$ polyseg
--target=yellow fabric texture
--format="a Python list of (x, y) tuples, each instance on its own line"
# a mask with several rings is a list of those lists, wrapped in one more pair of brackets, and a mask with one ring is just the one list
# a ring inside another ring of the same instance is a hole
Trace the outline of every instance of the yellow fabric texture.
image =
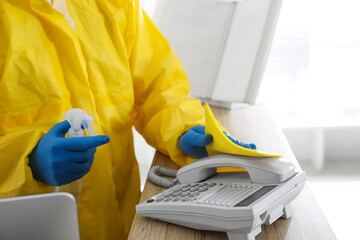
[[(246, 148), (240, 146), (232, 142), (223, 132), (223, 130), (215, 118), (208, 104), (204, 104), (205, 112), (205, 134), (211, 134), (214, 140), (208, 145), (206, 147), (209, 156), (217, 154), (224, 153), (238, 155), (258, 157), (282, 157), (281, 155), (273, 153), (268, 153)], [(222, 171), (232, 171), (239, 170), (239, 168), (224, 167), (217, 170)]]
[(0, 181), (0, 197), (6, 197), (51, 192), (55, 189), (34, 180), (28, 164), (28, 156), (42, 136), (55, 124), (64, 120), (63, 116), (66, 111), (72, 108), (81, 108), (94, 117), (94, 129), (96, 134), (106, 134), (112, 139), (109, 143), (97, 149), (93, 165), (89, 173), (83, 178), (82, 193), (78, 207), (78, 211), (81, 239), (126, 239), (128, 234), (140, 195), (140, 182), (137, 162), (134, 154), (132, 126), (136, 128), (152, 146), (171, 157), (178, 165), (183, 166), (195, 160), (184, 155), (177, 146), (178, 137), (193, 126), (205, 124), (204, 111), (199, 101), (187, 97), (189, 86), (184, 69), (167, 42), (142, 10), (136, 0), (67, 0), (67, 6), (70, 14), (75, 23), (75, 30), (71, 28), (66, 19), (45, 0), (0, 0)]

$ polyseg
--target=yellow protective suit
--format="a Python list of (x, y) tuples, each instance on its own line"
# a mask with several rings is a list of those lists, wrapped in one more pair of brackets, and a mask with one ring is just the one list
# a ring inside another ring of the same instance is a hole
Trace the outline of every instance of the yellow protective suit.
[(179, 61), (164, 38), (142, 10), (136, 0), (67, 0), (68, 11), (75, 23), (75, 30), (72, 29), (62, 14), (53, 9), (46, 0), (0, 0), (0, 164), (0, 197), (8, 197), (49, 192), (53, 192), (54, 188), (35, 181), (28, 165), (28, 156), (42, 136), (55, 124), (64, 120), (63, 115), (69, 108), (81, 108), (94, 117), (94, 127), (96, 134), (105, 134), (111, 137), (110, 143), (98, 148), (91, 171), (83, 178), (83, 187), (78, 209), (81, 239), (126, 239), (130, 228), (140, 194), (138, 166), (134, 154), (132, 130), (133, 124), (152, 146), (171, 157), (178, 165), (182, 166), (194, 160), (183, 155), (177, 145), (178, 137), (184, 132), (196, 125), (204, 124), (204, 111), (199, 101), (187, 97), (189, 86), (184, 70)]

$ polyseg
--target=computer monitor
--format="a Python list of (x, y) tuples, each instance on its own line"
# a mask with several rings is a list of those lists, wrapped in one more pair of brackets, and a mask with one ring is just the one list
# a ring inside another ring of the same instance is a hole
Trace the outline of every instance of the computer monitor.
[(0, 199), (0, 239), (13, 240), (35, 239), (38, 240), (80, 240), (79, 234), (77, 212), (75, 199), (71, 194), (60, 192), (58, 193), (52, 193)]
[(228, 106), (235, 102), (249, 104), (255, 103), (257, 95), (269, 52), (282, 0), (158, 0), (153, 19), (168, 40), (183, 64), (188, 75), (191, 87), (190, 95), (204, 100), (211, 103)]

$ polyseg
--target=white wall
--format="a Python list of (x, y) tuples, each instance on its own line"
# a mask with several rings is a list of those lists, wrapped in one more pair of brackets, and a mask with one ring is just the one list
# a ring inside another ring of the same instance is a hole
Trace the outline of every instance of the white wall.
[(145, 182), (146, 182), (147, 174), (152, 162), (155, 153), (155, 149), (148, 145), (142, 136), (133, 128), (134, 142), (135, 150), (135, 154), (139, 165), (141, 184), (141, 190), (143, 190)]

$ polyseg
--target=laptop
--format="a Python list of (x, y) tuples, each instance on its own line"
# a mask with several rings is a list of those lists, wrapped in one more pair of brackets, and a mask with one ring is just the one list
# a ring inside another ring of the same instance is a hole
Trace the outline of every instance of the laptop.
[(58, 192), (56, 193), (52, 193), (9, 198), (0, 199), (0, 239), (13, 240), (33, 239), (40, 240), (80, 240), (79, 233), (77, 213), (76, 203), (74, 198), (70, 193)]

